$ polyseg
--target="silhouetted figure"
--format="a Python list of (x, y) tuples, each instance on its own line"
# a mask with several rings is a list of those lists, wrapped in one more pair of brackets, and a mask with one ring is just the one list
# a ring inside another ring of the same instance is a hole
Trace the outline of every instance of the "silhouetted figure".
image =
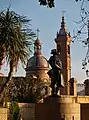
[(58, 55), (57, 51), (55, 50), (57, 49), (52, 49), (51, 52), (51, 54), (54, 54), (50, 57), (49, 61), (48, 61), (52, 69), (48, 71), (48, 74), (51, 79), (51, 83), (50, 87), (52, 88), (52, 95), (57, 95), (59, 89), (62, 85), (61, 84), (61, 73), (62, 67), (62, 63), (59, 58)]

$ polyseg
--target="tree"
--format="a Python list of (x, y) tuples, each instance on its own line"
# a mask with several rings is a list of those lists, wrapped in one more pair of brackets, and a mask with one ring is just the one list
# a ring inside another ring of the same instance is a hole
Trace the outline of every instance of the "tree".
[(20, 120), (20, 114), (19, 116), (20, 109), (18, 103), (14, 101), (11, 101), (11, 103), (9, 109), (9, 115), (8, 120)]
[(41, 5), (47, 6), (46, 5), (51, 8), (54, 7), (54, 0), (39, 0), (40, 4)]
[(31, 102), (29, 103), (39, 102), (46, 94), (47, 96), (47, 90), (46, 90), (48, 86), (48, 83), (40, 80), (39, 78), (35, 78), (35, 79), (32, 77), (19, 77), (15, 78), (15, 76), (12, 80), (12, 81), (6, 88), (4, 92), (4, 101), (10, 101), (25, 102)]
[[(55, 0), (39, 0), (40, 4), (41, 5), (48, 6), (50, 8), (55, 7)], [(80, 1), (82, 2), (82, 4), (86, 1), (84, 0), (73, 0), (77, 2)], [(89, 0), (86, 0), (88, 1), (89, 1)]]
[(10, 68), (8, 76), (5, 83), (3, 85), (0, 92), (1, 93), (3, 92), (4, 88), (8, 83), (10, 81), (11, 81), (13, 74), (17, 68), (18, 63), (20, 60), (20, 63), (21, 61), (23, 68), (26, 63), (27, 57), (29, 56), (29, 52), (31, 52), (31, 48), (30, 46), (32, 43), (33, 39), (35, 36), (35, 34), (31, 31), (33, 30), (29, 28), (28, 29), (30, 20), (25, 17), (27, 16), (22, 16), (18, 14), (13, 11), (12, 12), (9, 8), (5, 11), (0, 12), (0, 65), (4, 64), (3, 63), (3, 61), (4, 57), (9, 65), (9, 69)]
[[(77, 21), (79, 22), (76, 22), (78, 26), (78, 29), (75, 36), (74, 37), (74, 41), (76, 39), (83, 43), (86, 48), (87, 46), (87, 52), (85, 53), (85, 57), (83, 61), (82, 59), (82, 70), (83, 68), (86, 72), (87, 77), (88, 76), (89, 70), (87, 70), (87, 66), (89, 63), (89, 11), (87, 7), (87, 5), (89, 2), (89, 0), (76, 0), (76, 2), (80, 2), (79, 1), (81, 2), (80, 11), (80, 15), (81, 19), (79, 20)], [(87, 35), (88, 36), (84, 39), (83, 40), (79, 38), (83, 38), (81, 37), (83, 34), (83, 37), (86, 33)], [(85, 31), (85, 29), (87, 26), (87, 31)]]

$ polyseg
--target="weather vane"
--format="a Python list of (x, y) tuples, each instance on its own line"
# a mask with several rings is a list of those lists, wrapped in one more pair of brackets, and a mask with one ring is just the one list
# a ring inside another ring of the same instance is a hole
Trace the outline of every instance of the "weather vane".
[(39, 29), (38, 27), (36, 31), (37, 31), (37, 38), (38, 40), (40, 30)]

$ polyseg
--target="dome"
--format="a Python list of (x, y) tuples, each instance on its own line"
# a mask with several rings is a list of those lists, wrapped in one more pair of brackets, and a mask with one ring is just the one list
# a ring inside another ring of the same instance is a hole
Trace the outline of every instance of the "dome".
[(49, 68), (49, 65), (45, 57), (41, 55), (35, 55), (29, 59), (27, 65), (26, 69), (27, 68), (33, 69), (31, 68), (36, 69), (39, 68), (37, 69), (41, 68), (43, 69), (44, 68)]
[(44, 56), (42, 55), (41, 50), (42, 44), (41, 46), (41, 41), (37, 39), (34, 44), (34, 56), (29, 59), (27, 63), (26, 70), (25, 68), (27, 77), (28, 75), (31, 76), (29, 75), (43, 76), (47, 76), (48, 78), (48, 74), (47, 73), (49, 69), (49, 64)]

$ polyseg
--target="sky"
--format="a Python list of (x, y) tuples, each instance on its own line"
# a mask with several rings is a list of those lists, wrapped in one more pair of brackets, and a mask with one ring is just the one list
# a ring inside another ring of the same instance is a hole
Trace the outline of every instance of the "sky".
[[(6, 10), (6, 9), (9, 5), (9, 4), (11, 5), (10, 9), (15, 11), (17, 13), (21, 15), (25, 15), (28, 18), (32, 20), (31, 23), (31, 27), (34, 32), (36, 32), (37, 27), (38, 28), (40, 29), (39, 38), (42, 42), (42, 52), (44, 56), (48, 59), (49, 59), (50, 55), (51, 48), (52, 49), (56, 47), (56, 45), (54, 41), (57, 32), (60, 28), (61, 24), (61, 20), (63, 13), (62, 11), (66, 11), (64, 15), (65, 16), (65, 20), (67, 27), (67, 28), (70, 33), (72, 37), (74, 33), (73, 31), (76, 31), (78, 28), (79, 27), (77, 23), (75, 22), (80, 20), (80, 3), (76, 3), (75, 0), (55, 0), (55, 8), (50, 9), (45, 6), (40, 6), (38, 0), (0, 0), (0, 11), (2, 10)], [(82, 60), (84, 59), (86, 50), (82, 42), (76, 41), (73, 43), (71, 43), (71, 77), (75, 77), (78, 82), (78, 83), (82, 83), (86, 79), (86, 75), (84, 70), (82, 70)], [(18, 70), (18, 72), (14, 75), (18, 75), (21, 76), (25, 75), (25, 73), (24, 69), (22, 69), (21, 65), (19, 65)], [(8, 67), (7, 69), (5, 63), (1, 72), (2, 72), (5, 74), (9, 73), (8, 72)], [(82, 40), (87, 38), (87, 34), (86, 36), (82, 36)]]

